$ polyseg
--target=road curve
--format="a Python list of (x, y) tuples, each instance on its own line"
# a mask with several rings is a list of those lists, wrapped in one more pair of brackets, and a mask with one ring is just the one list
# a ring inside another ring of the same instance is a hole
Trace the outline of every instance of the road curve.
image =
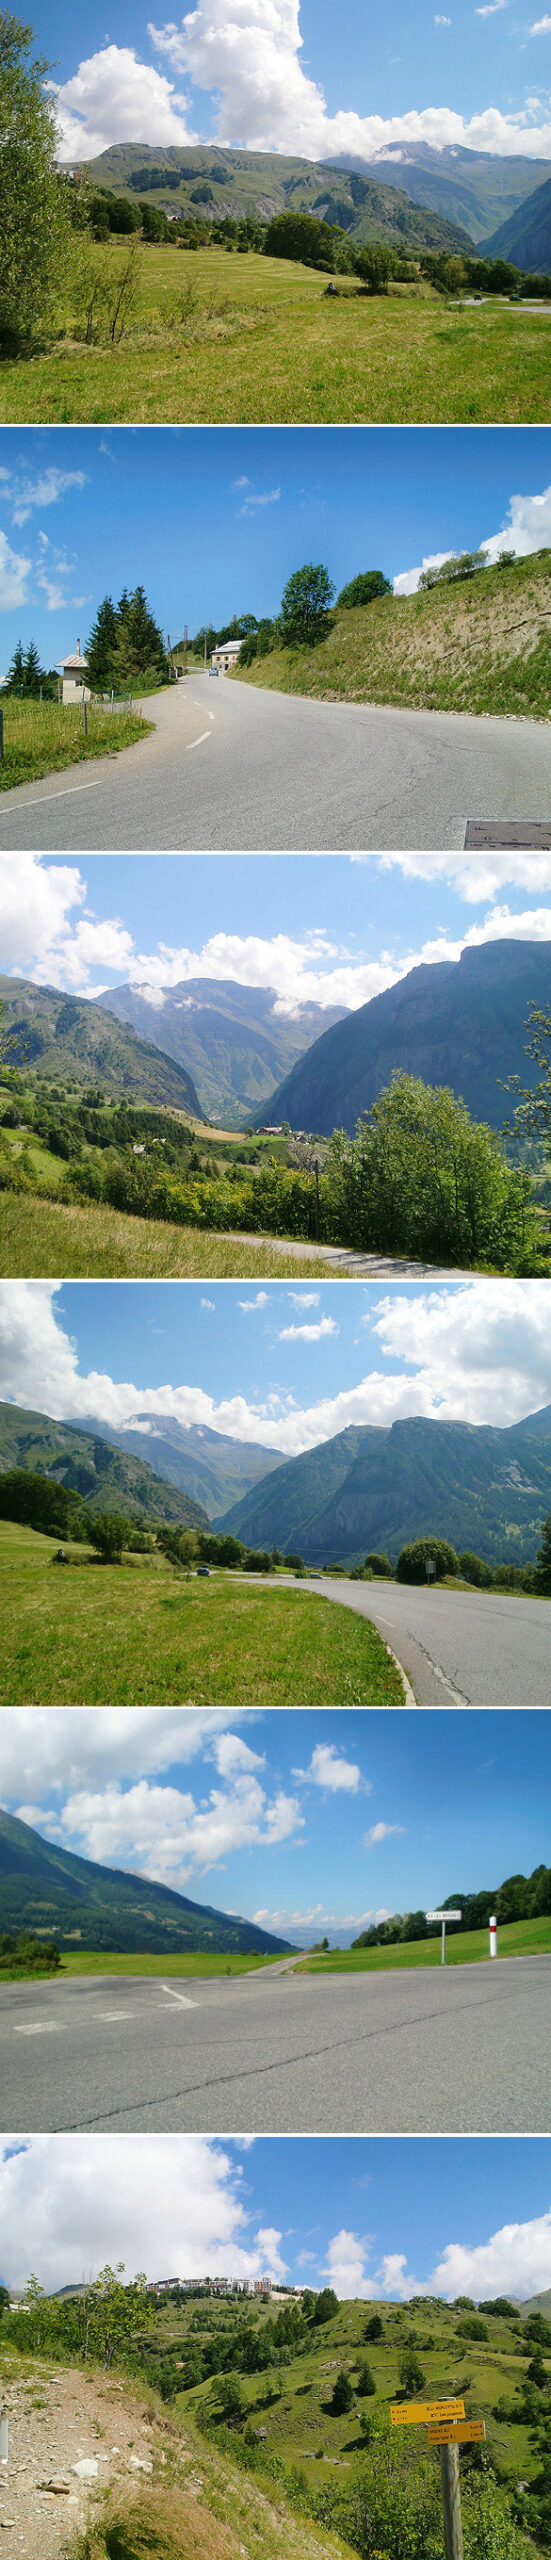
[(0, 2102), (2, 2131), (180, 2131), (220, 2133), (547, 2133), (551, 2103), (551, 1957), (541, 1956), (469, 1967), (316, 1977), (291, 1972), (163, 1984), (149, 1979), (101, 1978), (5, 1986), (0, 1991)]
[(119, 850), (267, 851), (463, 849), (468, 820), (539, 821), (548, 819), (551, 802), (551, 724), (309, 700), (195, 674), (143, 706), (156, 723), (155, 735), (112, 759), (101, 759), (8, 792), (0, 799), (0, 845), (6, 849), (66, 851)]
[(324, 1579), (304, 1582), (278, 1575), (270, 1578), (270, 1588), (277, 1589), (289, 1582), (306, 1597), (314, 1593), (373, 1621), (406, 1672), (418, 1706), (440, 1705), (541, 1707), (551, 1705), (551, 1610), (546, 1600), (520, 1595), (422, 1588), (377, 1581), (361, 1583)]

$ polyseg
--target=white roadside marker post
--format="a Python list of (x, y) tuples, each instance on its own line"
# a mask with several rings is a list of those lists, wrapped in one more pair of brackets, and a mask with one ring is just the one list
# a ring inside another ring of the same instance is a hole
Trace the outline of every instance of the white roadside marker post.
[(441, 1953), (441, 1964), (445, 1966), (446, 1958), (446, 1922), (460, 1922), (462, 1918), (462, 1911), (458, 1909), (449, 1909), (430, 1912), (426, 1912), (425, 1917), (428, 1924), (439, 1922), (442, 1928)]
[(0, 2413), (0, 2463), (4, 2466), (8, 2466), (9, 2450), (9, 2426), (7, 2409), (4, 2407)]
[(490, 1957), (496, 1957), (497, 1953), (497, 1919), (495, 1915), (491, 1915), (489, 1922), (489, 1947)]

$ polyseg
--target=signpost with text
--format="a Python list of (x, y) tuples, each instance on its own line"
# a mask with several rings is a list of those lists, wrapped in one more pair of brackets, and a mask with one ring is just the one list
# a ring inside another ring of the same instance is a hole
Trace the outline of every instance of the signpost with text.
[(446, 1923), (460, 1922), (462, 1918), (462, 1911), (458, 1909), (449, 1909), (445, 1911), (441, 1910), (426, 1912), (425, 1916), (427, 1924), (438, 1922), (442, 1924), (442, 1942), (441, 1963), (445, 1966), (446, 1956)]
[(446, 2401), (391, 2404), (390, 2417), (392, 2426), (427, 2425), (429, 2446), (439, 2448), (444, 2526), (445, 2560), (464, 2560), (460, 2486), (459, 2449), (461, 2444), (485, 2442), (485, 2421), (466, 2419), (463, 2399), (451, 2399)]

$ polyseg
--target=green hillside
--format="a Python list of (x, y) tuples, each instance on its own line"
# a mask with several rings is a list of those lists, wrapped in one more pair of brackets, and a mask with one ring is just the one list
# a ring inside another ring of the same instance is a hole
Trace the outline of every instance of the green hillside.
[(99, 1003), (68, 996), (55, 989), (33, 985), (22, 979), (0, 976), (0, 1001), (4, 1008), (3, 1025), (10, 1038), (9, 1063), (73, 1086), (99, 1082), (106, 1093), (176, 1107), (202, 1122), (205, 1116), (190, 1075), (171, 1058), (136, 1035), (131, 1026), (115, 1023)]
[(341, 1126), (353, 1133), (358, 1118), (387, 1086), (397, 1068), (431, 1086), (443, 1086), (462, 1098), (475, 1118), (499, 1130), (514, 1111), (515, 1098), (503, 1089), (513, 1074), (526, 1086), (537, 1081), (538, 1068), (526, 1055), (527, 1023), (531, 1006), (551, 1011), (551, 942), (501, 941), (464, 950), (459, 961), (422, 965), (323, 1034), (299, 1061), (272, 1098), (274, 1119), (324, 1135)]
[(152, 1466), (143, 1459), (110, 1444), (96, 1432), (61, 1422), (10, 1403), (0, 1403), (0, 1477), (16, 1467), (53, 1478), (83, 1501), (92, 1514), (120, 1511), (127, 1516), (208, 1528), (208, 1516), (202, 1505), (156, 1475)]
[(353, 1562), (367, 1550), (386, 1551), (394, 1560), (403, 1544), (429, 1533), (448, 1538), (458, 1551), (471, 1549), (488, 1560), (521, 1563), (535, 1557), (543, 1518), (551, 1508), (551, 1408), (548, 1437), (530, 1433), (528, 1424), (506, 1430), (412, 1417), (386, 1428), (353, 1427), (282, 1465), (274, 1476), (230, 1510), (219, 1526), (254, 1545), (299, 1552), (308, 1563)]
[(337, 610), (329, 618), (327, 636), (314, 648), (276, 649), (227, 678), (228, 682), (247, 682), (312, 698), (393, 704), (411, 708), (548, 718), (551, 706), (551, 646), (549, 614), (551, 551), (547, 549), (522, 559), (506, 569), (489, 568), (473, 576), (407, 596), (383, 596), (356, 610)]
[(87, 175), (94, 185), (155, 203), (166, 210), (213, 222), (253, 215), (266, 224), (278, 211), (303, 209), (344, 229), (357, 244), (374, 237), (398, 248), (446, 248), (452, 251), (470, 246), (470, 231), (433, 209), (416, 203), (395, 184), (385, 185), (370, 173), (273, 154), (226, 150), (208, 145), (186, 149), (125, 144), (112, 146), (87, 165)]
[(528, 272), (548, 273), (551, 267), (551, 176), (532, 193), (524, 204), (520, 205), (483, 245), (485, 256), (502, 257)]
[(272, 1936), (252, 1923), (199, 1904), (157, 1882), (80, 1857), (48, 1841), (26, 1823), (0, 1810), (0, 1930), (15, 1931), (27, 1927), (54, 1936), (63, 1951), (68, 1942), (82, 1949), (161, 1952), (190, 1951), (285, 1954), (290, 1943)]
[(236, 1500), (283, 1463), (281, 1454), (257, 1444), (236, 1441), (205, 1426), (187, 1427), (151, 1414), (147, 1426), (134, 1425), (124, 1432), (108, 1428), (105, 1438), (125, 1453), (129, 1451), (155, 1468), (156, 1474), (178, 1488), (204, 1509), (213, 1523), (227, 1510), (229, 1499)]
[[(485, 247), (486, 235), (513, 215), (538, 183), (550, 174), (549, 162), (516, 155), (477, 152), (456, 144), (438, 148), (429, 144), (400, 142), (390, 155), (381, 150), (369, 171), (383, 182), (397, 185), (412, 198), (465, 228), (473, 242)], [(359, 159), (349, 164), (365, 172), (365, 164)]]

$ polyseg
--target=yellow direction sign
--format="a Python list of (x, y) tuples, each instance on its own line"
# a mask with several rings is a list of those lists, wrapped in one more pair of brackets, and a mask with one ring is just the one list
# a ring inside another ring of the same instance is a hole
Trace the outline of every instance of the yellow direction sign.
[(424, 2425), (434, 2422), (443, 2423), (465, 2418), (464, 2400), (460, 2399), (451, 2399), (444, 2401), (434, 2401), (423, 2403), (409, 2403), (391, 2404), (390, 2417), (392, 2425)]
[(428, 2430), (429, 2445), (463, 2444), (484, 2442), (486, 2433), (484, 2420), (468, 2421), (453, 2423), (430, 2424)]

